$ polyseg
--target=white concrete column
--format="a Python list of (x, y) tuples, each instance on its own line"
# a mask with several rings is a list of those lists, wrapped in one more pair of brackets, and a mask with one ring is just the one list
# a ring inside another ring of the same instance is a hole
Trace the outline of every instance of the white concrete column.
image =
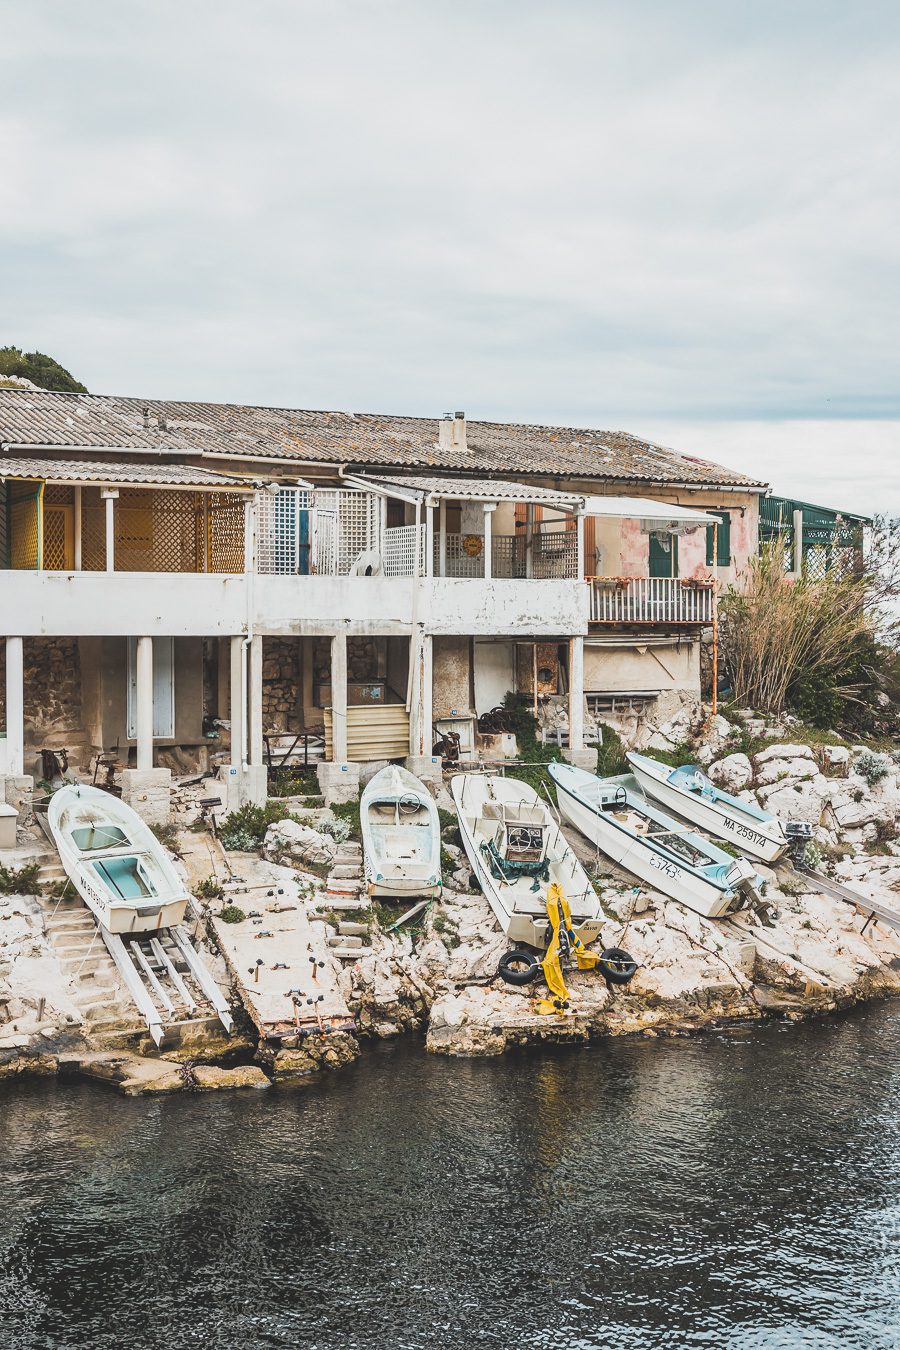
[(256, 545), (255, 530), (257, 515), (257, 500), (258, 494), (254, 494), (245, 500), (244, 513), (244, 573), (249, 573), (255, 570), (255, 551)]
[(447, 574), (447, 506), (446, 499), (441, 498), (439, 505), (439, 564), (438, 575), (444, 578)]
[(530, 579), (533, 575), (534, 529), (534, 504), (529, 502), (526, 506), (525, 535), (525, 577)]
[(108, 574), (115, 570), (115, 503), (119, 494), (117, 488), (103, 488), (100, 493), (105, 502), (105, 569)]
[(249, 657), (249, 765), (258, 766), (264, 764), (263, 743), (263, 637), (257, 634), (251, 638)]
[(74, 491), (73, 527), (74, 541), (74, 568), (77, 572), (82, 570), (82, 558), (83, 554), (82, 537), (82, 487), (75, 485)]
[(135, 683), (136, 739), (136, 767), (139, 771), (153, 768), (153, 641), (151, 637), (142, 636), (136, 639)]
[(576, 570), (575, 575), (577, 580), (582, 581), (585, 576), (585, 513), (579, 510), (576, 514), (576, 528), (577, 550)]
[(483, 507), (484, 526), (483, 530), (484, 544), (484, 579), (491, 579), (492, 575), (492, 516), (496, 507), (496, 503), (486, 503)]
[(6, 638), (6, 672), (5, 679), (6, 701), (5, 726), (8, 774), (13, 777), (21, 777), (24, 772), (24, 661), (23, 638), (10, 636)]
[(569, 647), (569, 749), (576, 754), (584, 749), (584, 639), (580, 636), (570, 638)]
[(431, 578), (434, 572), (433, 564), (434, 558), (434, 505), (428, 504), (426, 508), (425, 576)]
[(414, 757), (430, 755), (432, 742), (433, 668), (433, 645), (431, 636), (415, 632), (411, 635), (409, 657), (412, 667), (409, 736), (410, 755)]
[(793, 570), (799, 576), (803, 569), (803, 510), (795, 510), (793, 514)]
[(333, 763), (344, 763), (347, 759), (347, 639), (345, 631), (333, 636), (331, 643), (331, 679)]
[(230, 641), (230, 712), (231, 734), (231, 760), (232, 766), (240, 767), (244, 759), (245, 696), (244, 679), (244, 639), (240, 636), (233, 636)]

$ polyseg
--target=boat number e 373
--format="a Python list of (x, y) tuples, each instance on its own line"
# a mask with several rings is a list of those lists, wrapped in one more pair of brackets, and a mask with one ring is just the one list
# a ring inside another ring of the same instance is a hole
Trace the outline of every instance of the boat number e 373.
[(649, 859), (651, 867), (661, 871), (670, 879), (678, 879), (681, 875), (681, 870), (665, 859), (653, 853)]
[(728, 828), (737, 833), (740, 837), (748, 839), (758, 844), (764, 844), (769, 842), (764, 836), (737, 821), (724, 817), (723, 822)]

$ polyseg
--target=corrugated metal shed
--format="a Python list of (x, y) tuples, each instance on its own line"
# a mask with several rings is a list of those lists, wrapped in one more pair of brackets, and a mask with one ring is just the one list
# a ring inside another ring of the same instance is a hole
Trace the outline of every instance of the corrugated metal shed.
[(119, 461), (69, 461), (34, 458), (22, 458), (2, 455), (0, 459), (0, 479), (41, 480), (60, 483), (97, 483), (115, 485), (122, 484), (177, 487), (242, 488), (249, 490), (254, 484), (247, 479), (222, 474), (200, 467), (183, 466), (174, 464), (130, 464)]
[(438, 447), (438, 419), (186, 402), (0, 388), (0, 442), (13, 450), (94, 448), (129, 453), (209, 454), (333, 465), (342, 464), (361, 469), (391, 466), (425, 470), (436, 468), (467, 475), (504, 474), (547, 476), (586, 480), (700, 484), (757, 488), (764, 485), (753, 478), (619, 431), (474, 421), (467, 422), (467, 449)]

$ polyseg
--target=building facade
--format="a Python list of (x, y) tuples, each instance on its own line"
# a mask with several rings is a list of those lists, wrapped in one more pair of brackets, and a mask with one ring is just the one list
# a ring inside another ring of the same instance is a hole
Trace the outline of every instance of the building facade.
[(583, 755), (594, 719), (699, 703), (701, 635), (712, 621), (716, 588), (735, 579), (758, 547), (761, 482), (622, 433), (469, 422), (462, 415), (424, 419), (266, 409), (0, 389), (0, 628), (3, 669), (0, 768), (12, 795), (40, 768), (40, 751), (66, 749), (83, 770), (100, 754), (119, 763), (125, 798), (161, 811), (170, 772), (205, 768), (218, 757), (232, 803), (265, 796), (267, 753), (299, 736), (325, 755), (320, 775), (328, 791), (354, 791), (359, 763), (403, 756), (427, 774), (436, 735), (452, 730), (474, 749), (479, 720), (513, 690), (555, 713), (558, 736), (573, 759)]

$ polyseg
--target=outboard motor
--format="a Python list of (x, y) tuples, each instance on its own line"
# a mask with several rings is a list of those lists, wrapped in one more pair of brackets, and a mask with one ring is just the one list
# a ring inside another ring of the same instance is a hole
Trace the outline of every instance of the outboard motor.
[(784, 832), (788, 842), (788, 849), (789, 855), (795, 867), (805, 867), (805, 854), (807, 845), (813, 834), (813, 827), (810, 823), (803, 821), (789, 821), (784, 824)]

